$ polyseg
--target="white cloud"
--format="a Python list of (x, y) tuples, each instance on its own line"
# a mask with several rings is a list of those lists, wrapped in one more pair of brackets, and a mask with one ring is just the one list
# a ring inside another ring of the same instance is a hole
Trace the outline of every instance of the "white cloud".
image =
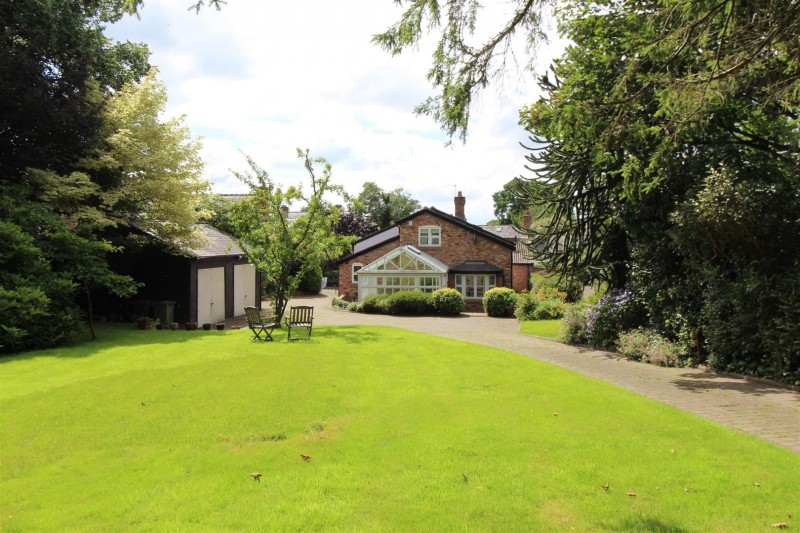
[(355, 195), (365, 181), (373, 181), (386, 190), (401, 187), (425, 205), (453, 212), (453, 194), (460, 189), (467, 198), (466, 213), (469, 221), (481, 224), (494, 217), (491, 194), (501, 189), (504, 183), (523, 172), (525, 150), (518, 145), (528, 137), (516, 123), (518, 107), (535, 99), (534, 83), (520, 84), (518, 79), (505, 79), (503, 93), (487, 92), (472, 113), (468, 143), (444, 147), (447, 140), (430, 118), (414, 116), (411, 109), (431, 92), (425, 77), (429, 64), (430, 52), (405, 53), (393, 58), (370, 43), (371, 36), (386, 29), (402, 12), (392, 2), (354, 0), (345, 4), (321, 0), (300, 0), (293, 2), (229, 1), (220, 12), (205, 8), (198, 16), (186, 9), (181, 0), (148, 0), (139, 19), (127, 18), (106, 32), (116, 39), (147, 42), (152, 51), (151, 63), (158, 65), (169, 94), (168, 115), (184, 114), (193, 134), (202, 136), (206, 174), (216, 192), (243, 192), (245, 188), (230, 171), (247, 169), (242, 152), (252, 156), (278, 182), (286, 184), (303, 178), (305, 172), (295, 154), (295, 148), (309, 148), (313, 156), (324, 156), (332, 163), (334, 180)]

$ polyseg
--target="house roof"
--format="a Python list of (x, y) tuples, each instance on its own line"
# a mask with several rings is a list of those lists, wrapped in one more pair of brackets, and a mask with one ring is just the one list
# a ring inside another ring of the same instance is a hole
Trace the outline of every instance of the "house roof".
[(340, 258), (336, 263), (339, 264), (349, 260), (365, 252), (373, 249), (390, 241), (399, 239), (399, 226), (423, 213), (427, 213), (433, 215), (458, 226), (512, 249), (516, 246), (514, 243), (485, 229), (481, 226), (469, 223), (464, 220), (439, 210), (433, 207), (425, 207), (395, 222), (395, 224), (364, 237), (355, 242), (353, 246), (353, 252)]
[(515, 226), (509, 224), (507, 225), (481, 225), (480, 227), (486, 231), (502, 238), (511, 240), (516, 239), (522, 239), (527, 240), (528, 236), (523, 232), (518, 230)]
[(222, 257), (229, 256), (244, 255), (244, 251), (239, 247), (237, 241), (232, 237), (213, 227), (206, 224), (197, 224), (195, 226), (207, 240), (206, 244), (199, 247), (188, 250), (189, 255), (198, 258)]
[(501, 273), (503, 269), (485, 261), (477, 260), (469, 260), (454, 266), (450, 267), (450, 271), (456, 273)]

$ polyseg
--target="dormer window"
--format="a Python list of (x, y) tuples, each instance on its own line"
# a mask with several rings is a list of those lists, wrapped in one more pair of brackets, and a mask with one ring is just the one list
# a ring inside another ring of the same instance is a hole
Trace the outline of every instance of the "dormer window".
[(419, 228), (419, 246), (428, 247), (441, 247), (441, 228), (438, 226), (423, 226)]

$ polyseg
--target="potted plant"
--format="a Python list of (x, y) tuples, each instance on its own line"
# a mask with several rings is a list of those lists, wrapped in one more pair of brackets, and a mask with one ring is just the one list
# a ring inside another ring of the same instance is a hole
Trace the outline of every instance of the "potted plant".
[(188, 332), (189, 331), (197, 330), (198, 326), (197, 322), (186, 322), (185, 324), (185, 328)]
[(177, 322), (171, 322), (169, 325), (170, 329), (173, 330), (178, 330), (179, 326), (179, 323)]
[(155, 318), (154, 322), (153, 323), (155, 327), (155, 329), (159, 330), (163, 330), (163, 324), (161, 323), (159, 318)]
[(153, 318), (144, 316), (142, 316), (136, 319), (137, 328), (143, 330), (147, 330), (152, 329), (153, 323)]
[(219, 330), (223, 330), (225, 329), (225, 325), (224, 322), (222, 323), (217, 323), (216, 325), (216, 329)]
[(204, 323), (202, 326), (203, 330), (207, 331), (211, 330), (212, 323)]

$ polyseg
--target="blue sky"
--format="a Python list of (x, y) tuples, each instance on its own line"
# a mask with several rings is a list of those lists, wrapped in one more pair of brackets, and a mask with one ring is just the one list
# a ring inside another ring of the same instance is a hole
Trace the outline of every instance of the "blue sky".
[[(447, 138), (430, 118), (413, 115), (412, 108), (432, 93), (426, 78), (433, 41), (424, 41), (419, 49), (393, 57), (370, 43), (372, 35), (386, 30), (402, 13), (392, 0), (351, 0), (343, 3), (326, 0), (269, 1), (257, 0), (229, 0), (222, 10), (204, 9), (198, 14), (187, 10), (190, 0), (147, 0), (138, 20), (132, 16), (106, 29), (106, 34), (115, 39), (147, 42), (169, 95), (168, 116), (183, 115), (194, 136), (202, 136), (206, 177), (218, 193), (246, 192), (246, 188), (231, 172), (247, 170), (242, 152), (252, 156), (276, 182), (286, 185), (303, 181), (305, 172), (296, 156), (296, 148), (308, 148), (313, 156), (323, 156), (333, 165), (333, 180), (355, 195), (368, 180), (387, 190), (401, 187), (422, 203), (452, 213), (454, 192), (461, 191), (467, 199), (466, 215), (469, 222), (482, 224), (493, 218), (492, 194), (514, 177), (524, 174), (526, 132), (517, 125), (518, 109), (538, 98), (532, 75), (519, 70), (484, 93), (472, 111), (470, 134), (465, 145), (458, 141), (447, 147)], [(550, 59), (547, 50), (538, 54), (543, 65)]]

